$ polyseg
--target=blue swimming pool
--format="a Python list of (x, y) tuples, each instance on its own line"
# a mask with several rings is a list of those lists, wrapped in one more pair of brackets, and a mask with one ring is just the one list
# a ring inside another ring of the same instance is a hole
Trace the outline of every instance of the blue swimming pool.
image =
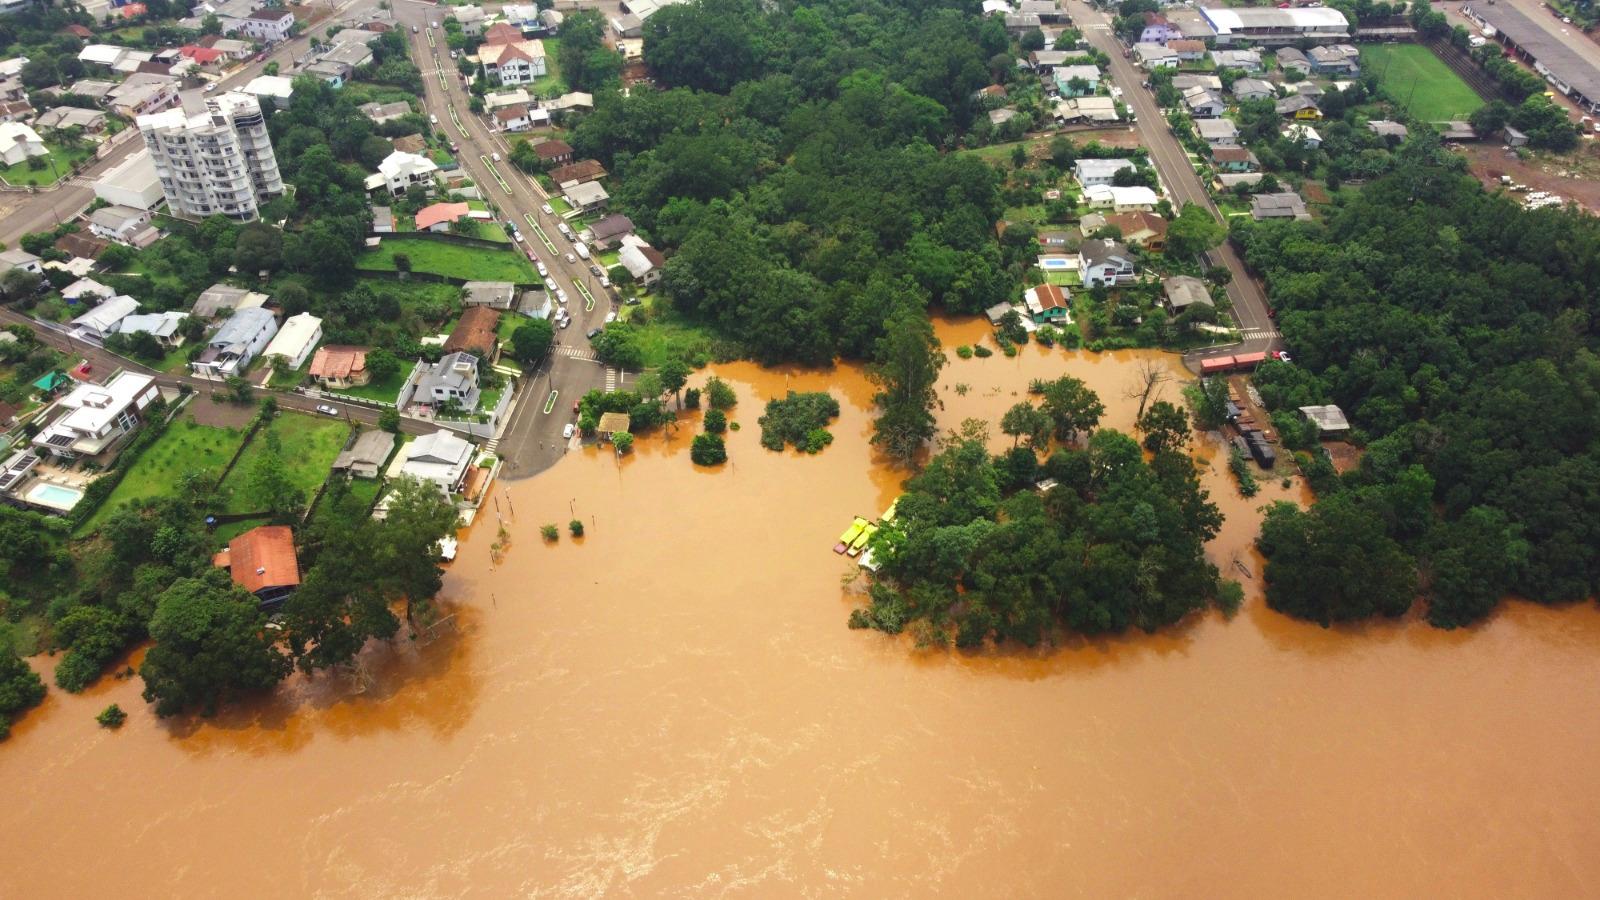
[(1075, 268), (1071, 259), (1066, 257), (1040, 257), (1038, 261), (1038, 265), (1041, 269), (1050, 270), (1067, 270)]
[(81, 489), (49, 483), (40, 483), (31, 488), (25, 496), (27, 500), (35, 504), (63, 511), (71, 510), (83, 497), (84, 493)]

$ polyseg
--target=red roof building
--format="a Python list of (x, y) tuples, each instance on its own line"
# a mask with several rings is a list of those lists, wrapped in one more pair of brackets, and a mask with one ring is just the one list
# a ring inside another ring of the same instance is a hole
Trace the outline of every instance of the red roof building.
[(208, 48), (190, 44), (180, 48), (181, 55), (194, 61), (200, 65), (206, 65), (214, 63), (224, 56), (223, 52), (214, 48)]
[(485, 30), (483, 43), (487, 45), (506, 44), (514, 44), (524, 40), (522, 33), (515, 27), (505, 23), (496, 23)]
[(450, 223), (468, 215), (471, 207), (465, 202), (457, 203), (438, 203), (422, 208), (415, 216), (416, 229), (420, 231), (441, 230)]
[(291, 527), (285, 526), (258, 526), (232, 539), (227, 547), (213, 558), (213, 565), (228, 569), (234, 582), (257, 596), (263, 604), (282, 602), (301, 582)]

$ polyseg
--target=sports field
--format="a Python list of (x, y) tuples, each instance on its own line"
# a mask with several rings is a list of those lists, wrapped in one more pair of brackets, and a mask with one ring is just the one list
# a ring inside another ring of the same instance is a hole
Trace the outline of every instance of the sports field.
[(1457, 75), (1427, 47), (1413, 44), (1363, 44), (1360, 51), (1363, 72), (1377, 75), (1387, 93), (1415, 118), (1429, 123), (1465, 118), (1484, 104), (1483, 100)]

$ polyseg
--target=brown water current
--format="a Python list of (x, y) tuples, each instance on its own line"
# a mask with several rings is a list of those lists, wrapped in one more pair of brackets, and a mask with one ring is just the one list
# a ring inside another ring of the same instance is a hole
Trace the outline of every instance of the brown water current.
[[(54, 690), (0, 748), (0, 897), (339, 896), (373, 897), (806, 896), (1576, 896), (1600, 892), (1600, 775), (1591, 755), (1600, 742), (1600, 616), (1591, 605), (1555, 611), (1513, 601), (1481, 627), (1447, 634), (1414, 620), (1327, 631), (1265, 610), (1253, 579), (1245, 607), (1231, 622), (1211, 612), (1167, 633), (1083, 642), (1038, 652), (918, 653), (903, 639), (845, 629), (855, 597), (840, 581), (852, 566), (829, 549), (853, 514), (875, 515), (896, 495), (902, 474), (877, 464), (868, 446), (871, 388), (855, 369), (783, 373), (741, 364), (717, 368), (741, 394), (725, 468), (694, 469), (686, 453), (697, 413), (672, 438), (646, 437), (621, 465), (603, 450), (575, 452), (548, 473), (494, 490), (512, 542), (496, 565), (492, 508), (463, 544), (441, 599), (459, 627), (426, 645), (402, 640), (364, 654), (373, 683), (363, 694), (333, 675), (287, 682), (273, 697), (205, 721), (157, 722), (138, 698), (139, 681), (109, 681), (76, 698)], [(952, 360), (942, 380), (943, 422), (999, 417), (1034, 378), (1075, 373), (1102, 394), (1111, 427), (1130, 428), (1134, 403), (1122, 396), (1140, 358), (1179, 369), (1173, 356), (1126, 353), (1095, 356), (1027, 347), (1017, 359)], [(769, 453), (758, 446), (760, 404), (786, 389), (834, 391), (844, 405), (834, 444), (817, 457)], [(1201, 442), (1207, 485), (1229, 518), (1210, 551), (1220, 567), (1261, 568), (1249, 548), (1263, 501), (1303, 496), (1272, 481), (1254, 501), (1237, 498), (1220, 455)], [(588, 537), (544, 545), (537, 526), (573, 517), (588, 525)], [(118, 733), (98, 728), (92, 715), (114, 700), (133, 713)], [(972, 341), (982, 325), (943, 324), (946, 345)]]

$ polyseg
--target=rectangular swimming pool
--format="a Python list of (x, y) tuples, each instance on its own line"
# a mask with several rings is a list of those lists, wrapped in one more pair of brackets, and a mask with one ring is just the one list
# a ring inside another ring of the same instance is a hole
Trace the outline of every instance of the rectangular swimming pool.
[(84, 492), (80, 489), (46, 482), (42, 482), (29, 489), (25, 495), (25, 499), (33, 504), (63, 511), (69, 511), (82, 499)]
[(1076, 268), (1072, 259), (1067, 257), (1040, 257), (1037, 264), (1039, 268), (1049, 271), (1071, 270)]

